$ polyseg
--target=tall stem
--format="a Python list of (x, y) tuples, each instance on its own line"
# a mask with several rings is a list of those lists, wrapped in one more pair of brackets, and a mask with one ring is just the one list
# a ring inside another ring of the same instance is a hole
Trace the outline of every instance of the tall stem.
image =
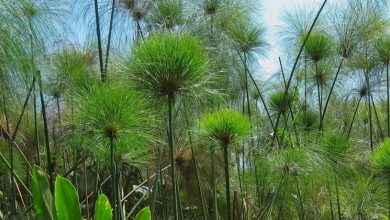
[(170, 151), (171, 171), (171, 177), (173, 193), (174, 211), (174, 218), (175, 220), (179, 219), (178, 200), (178, 193), (176, 185), (177, 184), (176, 175), (176, 169), (174, 153), (173, 139), (172, 118), (172, 111), (174, 95), (168, 95), (168, 142)]
[[(288, 102), (288, 104), (289, 112), (291, 116), (292, 124), (294, 131), (294, 132), (296, 139), (296, 143), (299, 144), (299, 137), (297, 129), (295, 124), (295, 120), (293, 112), (292, 106), (290, 102)], [(283, 78), (284, 86), (286, 86), (286, 80), (284, 72), (284, 70), (281, 59), (279, 56), (279, 62), (281, 69), (282, 76)], [(298, 88), (298, 85), (297, 86)]]
[(24, 113), (27, 107), (28, 103), (29, 99), (30, 101), (30, 96), (31, 96), (34, 85), (35, 85), (36, 77), (34, 76), (26, 98), (23, 104), (22, 110), (20, 114), (18, 119), (17, 124), (13, 133), (12, 137), (12, 141), (14, 140), (20, 127)]
[(156, 176), (154, 180), (153, 187), (152, 195), (151, 208), (151, 219), (156, 219), (155, 217), (156, 203), (157, 199), (158, 189), (159, 184), (158, 183), (160, 179), (160, 173), (162, 157), (163, 151), (161, 146), (159, 146), (158, 151), (158, 155), (157, 165)]
[(38, 128), (37, 108), (36, 101), (37, 103), (36, 96), (36, 87), (34, 84), (33, 98), (33, 102), (34, 120), (34, 146), (36, 150), (36, 162), (39, 167), (40, 165), (40, 156), (39, 145)]
[(41, 74), (39, 70), (38, 73), (38, 81), (40, 98), (42, 111), (43, 124), (44, 128), (45, 143), (47, 162), (47, 172), (49, 176), (49, 180), (51, 192), (55, 191), (54, 190), (54, 171), (52, 162), (51, 158), (51, 154), (49, 138), (49, 134), (48, 127), (46, 110), (46, 106), (42, 89), (42, 83)]
[(114, 156), (115, 158), (114, 149), (114, 142), (113, 137), (110, 137), (110, 161), (111, 175), (111, 179), (113, 194), (113, 201), (112, 203), (114, 207), (114, 220), (118, 220), (119, 215), (118, 211), (117, 202), (118, 198), (117, 197), (117, 191), (116, 174), (115, 161)]
[(389, 82), (389, 63), (387, 63), (386, 68), (386, 75), (387, 91), (387, 123), (388, 137), (390, 137), (390, 92), (389, 85), (390, 87)]
[(323, 129), (323, 123), (324, 119), (327, 109), (331, 96), (334, 90), (335, 85), (337, 80), (345, 58), (343, 57), (340, 63), (334, 79), (332, 83), (332, 85), (329, 93), (327, 97), (320, 122), (319, 130), (322, 131)]
[[(328, 0), (324, 0), (324, 1), (316, 15), (316, 16), (305, 38), (304, 42), (303, 42), (296, 58), (293, 66), (284, 92), (283, 101), (284, 103), (286, 100), (287, 94), (296, 69), (297, 65), (307, 41), (320, 15)], [(274, 134), (276, 133), (278, 128), (279, 122), (281, 116), (281, 112), (279, 112), (277, 117), (274, 129)], [(273, 142), (275, 138), (275, 135), (272, 140)]]
[[(16, 205), (16, 192), (14, 178), (14, 165), (13, 146), (11, 137), (7, 137), (9, 149), (10, 170), (10, 174), (11, 194), (11, 211), (12, 215), (16, 215), (17, 214)], [(7, 108), (6, 99), (4, 95), (3, 97), (4, 113), (6, 124), (7, 133), (10, 134), (10, 126), (8, 112)]]
[(329, 202), (331, 215), (331, 219), (334, 220), (334, 214), (333, 207), (332, 194), (330, 185), (328, 181), (327, 182), (327, 186), (329, 197)]
[(304, 214), (304, 210), (302, 198), (301, 191), (299, 185), (298, 178), (295, 174), (294, 178), (295, 176), (296, 188), (297, 186), (297, 191), (300, 207), (300, 219), (304, 220), (305, 219)]
[(107, 77), (107, 73), (109, 57), (110, 53), (111, 43), (112, 32), (113, 26), (114, 14), (115, 10), (115, 6), (116, 0), (112, 0), (112, 6), (110, 20), (109, 28), (108, 39), (107, 45), (106, 52), (104, 71), (104, 76), (106, 80)]
[(390, 219), (390, 174), (387, 174), (388, 189), (388, 216)]
[(215, 162), (216, 152), (215, 146), (212, 146), (211, 149), (211, 183), (212, 197), (211, 208), (212, 206), (211, 215), (211, 220), (217, 220), (217, 210), (216, 185), (216, 176), (215, 172), (216, 168), (215, 167)]
[(230, 189), (229, 172), (228, 154), (228, 145), (226, 144), (223, 145), (224, 155), (224, 164), (225, 178), (226, 200), (227, 212), (228, 220), (229, 220), (233, 219), (231, 217), (232, 214), (231, 211), (230, 194)]
[(347, 138), (351, 137), (350, 136), (350, 135), (354, 121), (359, 107), (361, 101), (363, 97), (364, 96), (360, 96), (359, 100), (358, 101), (357, 105), (355, 109), (351, 123), (348, 130)]
[(381, 122), (379, 118), (377, 110), (375, 104), (373, 96), (371, 96), (372, 107), (373, 107), (375, 117), (377, 121), (378, 125), (379, 133), (382, 140), (384, 137), (384, 135), (382, 129), (380, 122), (381, 124)]
[(98, 5), (98, 0), (94, 0), (95, 17), (96, 23), (96, 28), (97, 38), (98, 48), (99, 62), (101, 77), (102, 82), (105, 82), (106, 79), (103, 66), (103, 60), (102, 43), (101, 34), (99, 10)]
[(337, 207), (339, 220), (343, 219), (341, 217), (341, 209), (340, 204), (339, 193), (338, 184), (337, 173), (335, 169), (334, 172), (335, 183), (336, 193), (336, 197)]

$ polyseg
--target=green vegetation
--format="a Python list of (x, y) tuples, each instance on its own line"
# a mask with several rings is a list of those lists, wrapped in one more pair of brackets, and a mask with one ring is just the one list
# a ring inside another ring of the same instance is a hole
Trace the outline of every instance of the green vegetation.
[[(253, 219), (390, 219), (390, 91), (389, 87), (390, 43), (390, 6), (386, 0), (369, 0), (323, 1), (318, 8), (310, 9), (303, 6), (285, 10), (282, 17), (283, 24), (274, 29), (263, 24), (261, 1), (249, 0), (101, 0), (87, 1), (65, 0), (0, 0), (0, 219), (88, 220), (131, 219), (139, 220), (162, 219), (246, 220)], [(279, 59), (273, 61), (281, 68), (271, 76), (264, 73), (259, 61), (271, 55), (267, 52), (273, 47), (280, 47)], [(70, 31), (76, 17), (81, 24), (76, 33)], [(277, 46), (267, 35), (276, 32)]]

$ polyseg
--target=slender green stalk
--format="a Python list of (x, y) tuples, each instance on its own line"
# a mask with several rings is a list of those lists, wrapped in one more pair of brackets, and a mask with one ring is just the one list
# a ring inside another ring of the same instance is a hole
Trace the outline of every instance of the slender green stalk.
[(144, 39), (144, 37), (143, 32), (139, 21), (137, 18), (136, 23), (137, 29), (136, 40), (138, 41), (140, 38), (140, 36), (143, 41)]
[[(295, 120), (292, 107), (290, 102), (289, 101), (288, 106), (291, 117), (292, 123), (297, 144), (299, 144), (299, 138), (297, 129), (295, 124)], [(281, 60), (280, 56), (279, 58), (279, 62), (280, 66), (283, 79), (284, 85), (285, 87), (286, 85), (286, 81), (285, 77), (284, 70)]]
[(372, 116), (372, 110), (370, 94), (368, 94), (366, 98), (367, 98), (368, 102), (369, 112), (368, 111), (369, 117), (369, 127), (370, 143), (370, 148), (372, 153), (373, 151), (373, 133)]
[(28, 102), (31, 96), (31, 94), (33, 90), (35, 84), (36, 78), (37, 77), (33, 77), (33, 80), (29, 89), (28, 92), (27, 96), (23, 104), (22, 110), (20, 114), (18, 119), (17, 124), (14, 131), (11, 139), (12, 141), (16, 139), (15, 138), (20, 127), (23, 116), (28, 104)]
[(106, 78), (104, 71), (103, 62), (102, 42), (101, 35), (100, 20), (99, 15), (98, 0), (94, 0), (94, 7), (96, 23), (96, 29), (97, 37), (98, 49), (99, 61), (99, 65), (100, 69), (101, 77), (102, 82), (105, 82)]
[(334, 214), (333, 207), (332, 194), (329, 182), (327, 180), (327, 186), (329, 197), (329, 202), (331, 215), (331, 219), (334, 220)]
[(114, 150), (114, 142), (113, 137), (110, 137), (110, 164), (112, 184), (113, 196), (113, 201), (112, 203), (114, 207), (113, 209), (114, 211), (114, 220), (119, 220), (118, 206), (117, 199), (118, 199), (117, 196), (118, 195), (117, 191), (116, 174), (115, 162), (114, 155), (115, 157)]
[[(251, 73), (246, 65), (244, 65), (245, 68), (248, 74), (258, 93), (263, 105), (264, 109), (266, 112), (268, 119), (269, 120), (271, 125), (273, 129), (275, 129), (274, 126), (273, 121), (270, 115), (268, 108), (261, 92), (256, 82)], [(241, 54), (237, 51), (238, 54), (242, 62), (244, 62), (244, 59)]]
[(299, 185), (298, 177), (297, 176), (293, 176), (295, 177), (295, 180), (297, 191), (300, 207), (300, 219), (303, 220), (305, 219), (303, 203), (302, 198), (301, 191)]
[[(190, 130), (188, 130), (188, 135), (190, 146), (191, 153), (192, 159), (193, 164), (194, 164), (196, 176), (198, 190), (201, 201), (201, 206), (203, 215), (203, 219), (207, 219), (206, 209), (206, 205), (205, 204), (202, 190), (199, 175), (200, 177), (199, 172), (197, 164), (197, 161), (194, 153), (193, 144), (192, 138)], [(187, 115), (187, 111), (185, 111), (185, 120), (187, 127), (190, 127)], [(183, 103), (183, 108), (184, 106), (184, 101)]]
[(39, 145), (38, 128), (37, 110), (36, 90), (35, 92), (36, 87), (34, 84), (33, 98), (33, 102), (34, 120), (34, 145), (36, 152), (36, 163), (39, 167), (40, 165), (40, 156)]
[(363, 97), (364, 96), (360, 96), (359, 100), (358, 101), (357, 105), (355, 109), (351, 123), (349, 127), (347, 137), (349, 138), (351, 133), (352, 127), (356, 117), (359, 106)]
[(389, 85), (390, 87), (389, 82), (389, 63), (387, 63), (386, 66), (386, 80), (387, 88), (386, 86), (387, 94), (387, 123), (388, 137), (390, 137), (390, 90)]
[(49, 176), (49, 180), (51, 192), (54, 192), (54, 171), (51, 156), (50, 144), (49, 139), (49, 135), (47, 117), (46, 110), (46, 106), (42, 89), (42, 83), (41, 74), (39, 70), (38, 72), (38, 81), (40, 98), (42, 111), (43, 124), (44, 128), (45, 142), (46, 153), (47, 161), (47, 172)]
[[(298, 62), (300, 58), (307, 41), (322, 11), (328, 0), (324, 0), (324, 1), (316, 15), (316, 16), (305, 38), (304, 42), (303, 42), (296, 58), (289, 77), (285, 90), (283, 98), (283, 102), (287, 101), (286, 100), (287, 94), (293, 78), (295, 70), (298, 64)], [(281, 112), (279, 112), (277, 118), (274, 129), (274, 134), (276, 134), (278, 128), (279, 122), (281, 116)], [(272, 140), (274, 141), (275, 137), (275, 135)]]
[(176, 169), (174, 153), (173, 138), (172, 118), (172, 114), (173, 100), (174, 99), (173, 95), (168, 95), (168, 142), (170, 151), (171, 171), (171, 177), (173, 193), (173, 200), (174, 206), (173, 204), (174, 210), (174, 218), (175, 220), (179, 219), (178, 200), (178, 194), (176, 184), (177, 184), (176, 173)]
[(106, 54), (104, 70), (104, 77), (107, 78), (108, 63), (109, 59), (111, 44), (112, 33), (113, 25), (114, 16), (116, 0), (112, 0), (112, 6), (110, 19), (109, 30), (107, 43)]
[(10, 164), (2, 153), (0, 151), (0, 157), (1, 161), (5, 164), (10, 172), (13, 173), (14, 176), (17, 181), (22, 185), (24, 190), (28, 193), (28, 195), (32, 196), (32, 194), (29, 190), (28, 188), (21, 179), (18, 175), (12, 168), (11, 170), (11, 166)]
[(163, 151), (161, 146), (159, 146), (158, 151), (158, 156), (157, 165), (156, 176), (154, 180), (153, 187), (152, 195), (151, 208), (151, 214), (152, 214), (151, 218), (152, 220), (156, 219), (155, 214), (156, 207), (157, 195), (159, 190), (158, 188), (159, 184), (158, 183), (160, 179), (160, 175), (161, 173), (160, 171), (161, 167), (162, 155)]
[(215, 146), (212, 146), (211, 149), (211, 184), (212, 196), (211, 208), (212, 206), (211, 215), (211, 220), (217, 220), (217, 203), (216, 184), (216, 170), (215, 163), (216, 151)]
[[(56, 97), (55, 100), (56, 100), (57, 114), (58, 123), (59, 133), (59, 137), (60, 135), (59, 141), (61, 141), (62, 135), (62, 130), (61, 115), (60, 102), (58, 97)], [(63, 145), (61, 149), (61, 154), (63, 162), (63, 168), (65, 171), (67, 166), (66, 161), (66, 155), (65, 148)], [(53, 135), (55, 135), (54, 133)]]
[(224, 153), (224, 164), (225, 178), (226, 200), (227, 212), (228, 220), (231, 220), (232, 213), (231, 212), (230, 192), (230, 186), (229, 171), (228, 154), (228, 145), (226, 144), (225, 143), (223, 147)]
[[(7, 139), (9, 150), (10, 170), (10, 174), (11, 194), (11, 213), (12, 215), (16, 215), (17, 214), (16, 203), (16, 192), (14, 178), (14, 164), (13, 147), (12, 140), (9, 136)], [(5, 96), (3, 96), (4, 113), (6, 124), (7, 133), (10, 134), (10, 126), (8, 113), (6, 101)]]
[(390, 219), (390, 174), (387, 175), (388, 190), (388, 216)]
[(339, 195), (338, 182), (336, 170), (334, 170), (335, 185), (336, 191), (336, 198), (337, 206), (338, 216), (339, 220), (343, 219), (341, 217), (341, 207)]
[(379, 130), (379, 134), (382, 140), (383, 140), (384, 136), (382, 129), (380, 122), (381, 124), (381, 122), (379, 118), (378, 113), (376, 109), (375, 103), (372, 95), (371, 97), (372, 106), (373, 108), (375, 117), (377, 121)]
[(323, 123), (324, 119), (327, 109), (331, 96), (334, 90), (335, 85), (338, 78), (339, 74), (344, 62), (345, 58), (343, 57), (338, 67), (338, 69), (335, 76), (334, 80), (333, 80), (331, 88), (326, 100), (326, 102), (323, 111), (322, 116), (320, 120), (320, 124), (319, 129), (321, 132), (323, 129)]

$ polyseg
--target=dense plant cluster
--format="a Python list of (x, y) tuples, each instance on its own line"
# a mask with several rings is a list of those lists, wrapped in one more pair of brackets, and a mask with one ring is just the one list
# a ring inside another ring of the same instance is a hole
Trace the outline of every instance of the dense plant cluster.
[[(116, 219), (203, 219), (207, 220), (228, 219), (382, 219), (390, 217), (390, 19), (387, 0), (361, 0), (325, 1), (317, 8), (296, 7), (283, 12), (283, 24), (275, 30), (268, 30), (262, 23), (260, 0), (95, 0), (87, 1), (65, 0), (0, 0), (0, 219)], [(276, 32), (277, 45), (281, 50), (280, 59), (273, 61), (281, 66), (272, 76), (263, 73), (259, 62), (273, 44), (265, 37), (268, 31)], [(93, 28), (70, 31), (75, 16), (82, 25)]]

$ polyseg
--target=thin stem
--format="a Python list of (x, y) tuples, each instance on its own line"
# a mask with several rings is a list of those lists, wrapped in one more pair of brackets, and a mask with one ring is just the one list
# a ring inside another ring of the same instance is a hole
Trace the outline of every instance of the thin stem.
[(117, 199), (117, 190), (116, 177), (116, 173), (114, 155), (114, 141), (112, 137), (110, 137), (110, 164), (112, 179), (112, 183), (113, 197), (113, 201), (112, 203), (114, 207), (114, 219), (117, 220), (119, 219), (118, 209), (117, 204), (118, 206)]
[(105, 78), (107, 78), (108, 63), (109, 59), (111, 44), (112, 31), (113, 27), (114, 14), (115, 10), (115, 6), (116, 0), (112, 0), (112, 4), (110, 20), (109, 28), (108, 39), (106, 51), (106, 55), (105, 62), (104, 70)]
[[(268, 108), (261, 92), (256, 82), (247, 66), (246, 65), (244, 66), (248, 74), (258, 93), (264, 108), (264, 109), (266, 112), (268, 119), (269, 120), (273, 130), (274, 128), (274, 126), (273, 121), (270, 115)], [(242, 62), (244, 62), (244, 59), (238, 51), (237, 52)]]
[(389, 63), (387, 63), (386, 68), (386, 78), (387, 88), (386, 86), (387, 92), (387, 123), (388, 137), (390, 137), (390, 92), (389, 85), (390, 87), (389, 82)]
[(294, 178), (295, 176), (296, 188), (297, 186), (297, 191), (300, 207), (300, 219), (304, 220), (305, 218), (304, 214), (304, 210), (302, 198), (301, 191), (299, 185), (298, 178), (295, 174)]
[[(299, 144), (299, 137), (297, 129), (295, 124), (295, 120), (292, 107), (290, 102), (288, 102), (288, 106), (291, 117), (293, 127), (295, 136), (296, 138), (296, 143)], [(284, 70), (281, 60), (280, 56), (279, 58), (279, 62), (280, 66), (283, 79), (284, 85), (285, 87), (286, 85), (286, 81), (285, 77)]]
[(100, 20), (99, 15), (98, 0), (94, 0), (95, 17), (96, 23), (97, 40), (98, 46), (99, 64), (100, 68), (101, 78), (102, 82), (105, 82), (106, 79), (103, 66), (103, 60), (102, 43), (101, 35)]
[(152, 196), (151, 207), (151, 214), (152, 212), (151, 220), (156, 219), (155, 217), (155, 213), (158, 190), (158, 183), (160, 179), (160, 171), (161, 167), (162, 155), (163, 151), (161, 146), (159, 146), (158, 151), (158, 158), (157, 163), (156, 178), (154, 179)]
[(178, 194), (176, 184), (177, 184), (176, 175), (176, 169), (174, 153), (173, 139), (172, 118), (172, 113), (173, 99), (173, 95), (168, 95), (168, 140), (170, 152), (171, 170), (171, 178), (173, 191), (174, 213), (174, 218), (175, 220), (179, 219), (178, 200)]
[(11, 170), (11, 165), (9, 164), (7, 160), (1, 152), (0, 153), (0, 158), (2, 162), (6, 165), (9, 171), (13, 173), (13, 174), (17, 181), (18, 180), (23, 187), (26, 192), (31, 196), (32, 196), (32, 194), (29, 190), (28, 188), (17, 174), (12, 168)]
[(332, 85), (329, 93), (327, 97), (320, 122), (319, 130), (322, 131), (323, 129), (323, 123), (324, 119), (327, 109), (331, 96), (334, 90), (335, 85), (339, 75), (341, 69), (344, 62), (345, 58), (343, 57), (340, 63), (334, 79), (332, 83)]
[[(9, 136), (7, 139), (9, 149), (10, 169), (10, 174), (11, 194), (11, 211), (12, 215), (16, 215), (17, 214), (16, 205), (16, 192), (14, 178), (14, 164), (13, 147), (12, 140)], [(8, 113), (7, 105), (5, 100), (6, 100), (5, 96), (3, 96), (4, 113), (6, 124), (7, 133), (10, 133), (10, 127)]]
[(336, 200), (337, 204), (338, 216), (339, 220), (343, 219), (341, 217), (341, 211), (340, 202), (339, 193), (338, 184), (337, 173), (335, 169), (334, 171), (335, 184), (336, 192)]
[(15, 138), (19, 129), (23, 116), (27, 106), (29, 100), (35, 84), (36, 79), (35, 75), (34, 77), (30, 87), (28, 91), (28, 93), (23, 105), (21, 113), (20, 113), (18, 121), (13, 134), (12, 136), (12, 140), (15, 140)]
[(360, 96), (359, 100), (358, 101), (357, 105), (355, 109), (351, 123), (348, 130), (347, 138), (349, 139), (352, 128), (357, 112), (361, 101), (363, 97), (364, 96)]
[(211, 220), (217, 220), (217, 210), (216, 185), (216, 171), (215, 162), (216, 152), (215, 146), (212, 146), (211, 149), (211, 187), (212, 193), (211, 212)]
[(39, 167), (40, 165), (40, 156), (39, 145), (38, 128), (37, 110), (37, 106), (36, 94), (36, 87), (34, 84), (33, 100), (34, 118), (34, 146), (36, 150), (36, 162)]
[(388, 216), (390, 219), (390, 174), (387, 175), (388, 190)]
[(228, 145), (226, 144), (225, 143), (223, 147), (224, 153), (224, 164), (225, 178), (226, 200), (227, 212), (228, 220), (229, 220), (233, 219), (231, 217), (232, 214), (231, 211), (230, 194), (230, 188), (229, 171), (228, 154)]
[(372, 106), (373, 108), (375, 117), (377, 121), (379, 130), (379, 134), (382, 140), (384, 137), (382, 129), (380, 122), (381, 124), (381, 122), (379, 118), (378, 113), (376, 109), (375, 103), (372, 95), (371, 98)]
[(334, 214), (333, 207), (332, 194), (329, 182), (327, 182), (327, 186), (329, 197), (329, 202), (331, 215), (331, 219), (334, 220)]
[(47, 162), (47, 172), (49, 176), (50, 189), (52, 193), (54, 190), (54, 171), (51, 156), (50, 144), (49, 139), (49, 135), (47, 117), (46, 110), (46, 106), (42, 89), (42, 83), (41, 74), (39, 70), (38, 73), (38, 77), (39, 83), (38, 81), (40, 98), (41, 102), (42, 114), (44, 129), (45, 143)]
[[(303, 43), (302, 44), (298, 54), (296, 58), (293, 66), (285, 89), (283, 98), (283, 102), (285, 102), (289, 88), (291, 84), (292, 79), (294, 75), (295, 70), (298, 64), (298, 62), (300, 58), (307, 41), (323, 9), (326, 4), (328, 0), (324, 0), (324, 1), (319, 10), (307, 34)], [(279, 112), (277, 118), (274, 129), (274, 134), (276, 133), (278, 128), (279, 122), (281, 116), (281, 112)], [(274, 141), (275, 137), (271, 140)]]

